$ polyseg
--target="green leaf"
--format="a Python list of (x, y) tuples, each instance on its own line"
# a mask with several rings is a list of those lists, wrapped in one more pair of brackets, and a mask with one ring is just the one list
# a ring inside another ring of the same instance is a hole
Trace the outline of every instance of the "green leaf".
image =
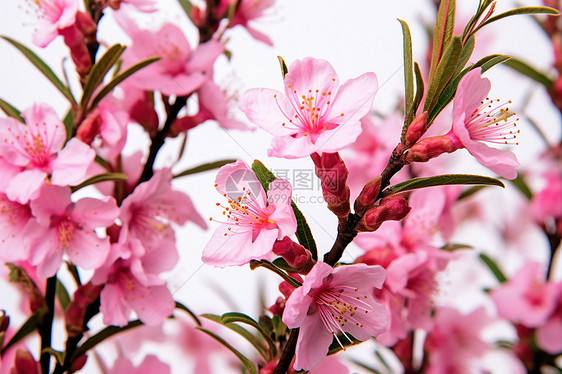
[(486, 187), (487, 186), (477, 185), (464, 190), (457, 198), (457, 201), (459, 201), (469, 197), (476, 193), (482, 189)]
[(288, 330), (287, 326), (283, 323), (281, 316), (277, 315), (274, 315), (271, 320), (273, 331), (273, 333), (275, 341), (279, 341), (283, 336), (283, 339), (286, 335)]
[(60, 304), (64, 312), (64, 310), (66, 310), (70, 302), (70, 297), (65, 287), (60, 281), (57, 277), (57, 281), (55, 291)]
[(72, 95), (68, 87), (66, 87), (49, 66), (31, 50), (18, 42), (6, 36), (0, 36), (7, 41), (20, 51), (52, 84), (69, 100), (72, 105), (76, 105), (76, 101)]
[(533, 199), (533, 194), (531, 190), (525, 181), (522, 175), (518, 174), (516, 178), (510, 181), (529, 201)]
[(290, 266), (286, 261), (286, 260), (281, 257), (277, 257), (272, 263), (277, 267), (287, 272), (292, 273), (297, 273), (297, 270)]
[(280, 66), (283, 80), (288, 72), (288, 68), (284, 60), (281, 56), (277, 56), (277, 57), (279, 61)]
[(444, 185), (493, 185), (503, 187), (505, 187), (503, 183), (499, 180), (494, 178), (478, 175), (460, 174), (447, 174), (422, 178), (414, 178), (397, 184), (386, 189), (383, 193), (383, 197), (401, 192), (428, 187)]
[(1, 99), (0, 100), (0, 108), (6, 115), (15, 119), (23, 123), (25, 123), (20, 111), (13, 106), (7, 102)]
[[(345, 335), (338, 335), (339, 341), (334, 337), (332, 342), (329, 348), (327, 355), (332, 355), (340, 351), (341, 351), (350, 346), (356, 345), (363, 342), (356, 339), (348, 333)], [(343, 346), (343, 348), (340, 344), (340, 341)], [(347, 339), (349, 337), (351, 340)]]
[(423, 98), (424, 92), (424, 82), (423, 77), (419, 65), (416, 61), (414, 64), (414, 69), (416, 81), (416, 92), (413, 104), (413, 114), (415, 115), (420, 104)]
[(539, 83), (543, 84), (547, 89), (551, 89), (553, 85), (553, 80), (544, 74), (545, 73), (540, 72), (530, 65), (523, 61), (512, 57), (503, 64), (517, 71), (522, 74), (527, 76)]
[(485, 1), (480, 0), (479, 5), (476, 12), (469, 21), (465, 27), (465, 28), (462, 35), (464, 40), (467, 38), (468, 34), (473, 35), (473, 29), (480, 18), (484, 11), (494, 0), (483, 0)]
[(232, 352), (234, 353), (244, 366), (249, 372), (251, 374), (258, 374), (255, 365), (246, 357), (227, 342), (216, 334), (206, 329), (199, 327), (196, 328), (200, 330), (214, 338), (216, 340)]
[(12, 346), (24, 338), (31, 333), (38, 329), (38, 327), (41, 323), (44, 317), (47, 312), (47, 307), (42, 307), (44, 308), (40, 308), (31, 315), (19, 329), (16, 333), (10, 340), (2, 349), (0, 352), (2, 354)]
[(161, 59), (160, 57), (153, 57), (142, 61), (135, 64), (116, 76), (95, 96), (90, 105), (88, 111), (90, 111), (110, 92), (119, 84), (133, 74), (145, 67)]
[(192, 5), (190, 1), (188, 0), (178, 0), (178, 1), (182, 8), (185, 12), (187, 16), (191, 19)]
[(436, 24), (435, 24), (433, 36), (433, 49), (430, 70), (429, 80), (432, 81), (443, 56), (447, 48), (453, 37), (455, 17), (456, 4), (455, 0), (442, 0), (439, 7)]
[[(503, 63), (509, 60), (512, 57), (505, 55), (496, 55), (483, 63), (480, 65), (482, 74), (494, 66), (498, 64)], [(471, 66), (471, 70), (479, 66), (479, 60), (472, 68)]]
[(404, 70), (405, 94), (405, 107), (404, 112), (406, 113), (404, 126), (407, 126), (411, 123), (415, 116), (415, 109), (413, 108), (414, 100), (414, 77), (413, 68), (412, 45), (410, 30), (408, 25), (405, 21), (398, 19), (401, 24), (403, 35)]
[(483, 253), (482, 252), (479, 256), (481, 260), (485, 263), (500, 283), (503, 283), (507, 281), (506, 277), (501, 270), (494, 260), (493, 261), (490, 257)]
[(203, 314), (202, 317), (209, 319), (215, 322), (219, 323), (233, 331), (237, 333), (248, 341), (258, 352), (267, 362), (271, 357), (266, 348), (258, 338), (258, 337), (254, 335), (244, 328), (234, 323), (230, 323), (223, 321), (221, 316), (210, 314)]
[(183, 304), (177, 301), (175, 303), (175, 308), (182, 310), (189, 314), (194, 320), (197, 324), (197, 325), (201, 326), (201, 322), (195, 313), (188, 308)]
[(261, 325), (249, 316), (245, 314), (237, 312), (230, 312), (222, 315), (221, 318), (221, 323), (226, 324), (230, 324), (236, 322), (244, 323), (253, 327), (258, 331), (265, 340), (268, 345), (270, 349), (276, 357), (277, 348), (274, 342)]
[(95, 64), (87, 75), (80, 104), (81, 108), (85, 108), (87, 107), (91, 97), (95, 91), (103, 81), (104, 78), (111, 69), (117, 62), (126, 47), (119, 44), (115, 44), (107, 50), (104, 54)]
[(74, 116), (72, 110), (69, 110), (63, 120), (63, 124), (65, 125), (66, 137), (67, 142), (72, 136), (74, 121)]
[(46, 347), (48, 348), (44, 348), (41, 353), (47, 353), (55, 358), (57, 362), (59, 365), (63, 365), (64, 363), (65, 356), (65, 352), (58, 351), (54, 349), (51, 347)]
[(294, 287), (296, 288), (302, 286), (301, 282), (293, 278), (284, 272), (283, 270), (272, 263), (266, 260), (258, 260), (252, 259), (250, 262), (250, 267), (252, 271), (259, 267), (264, 267), (272, 271), (277, 274)]
[(453, 252), (457, 250), (466, 249), (473, 249), (473, 247), (472, 246), (467, 244), (451, 243), (447, 243), (441, 247), (441, 249), (449, 252)]
[(120, 181), (128, 179), (127, 175), (122, 173), (104, 173), (92, 177), (87, 180), (76, 186), (71, 187), (72, 192), (74, 192), (89, 185), (90, 185), (102, 182), (111, 181)]
[(232, 163), (237, 161), (234, 159), (224, 159), (226, 160), (221, 160), (203, 164), (183, 171), (173, 176), (173, 178), (177, 178), (198, 173), (207, 171), (219, 168), (227, 164)]
[(471, 35), (463, 46), (461, 54), (454, 76), (458, 75), (464, 68), (467, 63), (469, 60), (474, 50), (475, 42), (475, 38)]
[(142, 325), (144, 324), (139, 320), (135, 320), (130, 322), (125, 326), (121, 327), (115, 326), (109, 326), (101, 330), (101, 331), (87, 339), (84, 343), (77, 348), (72, 357), (75, 358), (81, 356), (94, 347), (105, 340), (121, 332), (123, 332)]
[(474, 33), (481, 29), (483, 27), (491, 23), (504, 18), (515, 15), (541, 14), (551, 14), (556, 15), (560, 13), (555, 9), (547, 7), (521, 7), (519, 8), (513, 9), (500, 14), (496, 16), (490, 18), (486, 21), (479, 25), (474, 31)]
[[(291, 206), (294, 212), (297, 222), (297, 230), (296, 235), (299, 242), (302, 245), (310, 251), (314, 260), (318, 260), (317, 248), (309, 226), (304, 216), (293, 200)], [(277, 177), (267, 169), (259, 160), (255, 160), (252, 164), (251, 168), (253, 170), (265, 191), (267, 193), (270, 183)]]
[(453, 37), (441, 60), (438, 65), (433, 77), (430, 81), (427, 92), (426, 101), (424, 107), (424, 111), (432, 112), (431, 110), (439, 99), (442, 92), (449, 83), (453, 77), (462, 53), (462, 45), (460, 37)]
[(296, 235), (299, 242), (302, 245), (311, 252), (312, 258), (317, 261), (318, 259), (317, 247), (313, 236), (305, 217), (295, 203), (292, 200), (291, 205), (294, 212), (297, 222), (297, 228)]

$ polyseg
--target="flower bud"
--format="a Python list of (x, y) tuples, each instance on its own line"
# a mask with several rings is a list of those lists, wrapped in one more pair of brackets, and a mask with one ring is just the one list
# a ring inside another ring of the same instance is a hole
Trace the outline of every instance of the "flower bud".
[(84, 321), (88, 306), (94, 302), (99, 296), (103, 287), (102, 285), (93, 285), (91, 282), (86, 284), (82, 285), (75, 291), (73, 299), (69, 305), (65, 312), (65, 321), (67, 333), (69, 337), (74, 337), (84, 332)]
[(408, 214), (411, 209), (402, 195), (394, 195), (382, 199), (380, 205), (370, 209), (364, 215), (357, 227), (357, 231), (361, 232), (364, 231), (369, 232), (377, 230), (384, 221), (393, 220), (401, 220)]
[(293, 241), (286, 235), (282, 240), (277, 240), (273, 246), (273, 253), (284, 258), (287, 264), (295, 269), (301, 274), (307, 274), (312, 268), (315, 262), (312, 258), (311, 252), (303, 246)]
[(17, 349), (14, 361), (14, 366), (11, 373), (16, 374), (41, 374), (41, 369), (38, 362), (34, 358), (31, 353), (27, 350)]
[(88, 115), (80, 125), (78, 128), (76, 137), (85, 143), (90, 144), (99, 133), (103, 124), (103, 120), (99, 113), (97, 109), (88, 114)]
[(285, 298), (281, 297), (278, 297), (275, 303), (269, 309), (269, 310), (272, 314), (281, 316), (283, 313), (283, 312), (285, 305)]
[(374, 204), (379, 194), (381, 185), (382, 177), (379, 175), (367, 183), (363, 188), (354, 203), (354, 209), (356, 214), (361, 215), (372, 205)]
[(86, 363), (88, 358), (89, 357), (85, 354), (78, 357), (73, 361), (71, 366), (69, 370), (69, 373), (73, 373), (78, 371), (82, 369)]
[(60, 33), (63, 37), (65, 43), (69, 48), (72, 60), (75, 65), (77, 73), (78, 73), (83, 81), (84, 81), (92, 66), (92, 63), (84, 34), (79, 29), (75, 24), (60, 31)]
[(349, 188), (346, 184), (348, 174), (349, 174), (344, 162), (337, 152), (335, 153), (323, 153), (320, 155), (314, 152), (311, 157), (315, 165), (315, 172), (321, 181), (323, 196), (328, 205), (328, 208), (337, 216), (341, 218), (346, 217), (350, 212), (350, 192)]
[(89, 44), (93, 42), (96, 42), (97, 26), (91, 16), (88, 12), (84, 12), (78, 11), (76, 14), (76, 26), (84, 36), (85, 44)]
[(404, 139), (404, 147), (408, 148), (419, 140), (424, 133), (426, 129), (427, 122), (428, 116), (428, 112), (426, 111), (414, 119), (409, 126), (406, 132)]
[(454, 151), (458, 148), (448, 136), (443, 135), (441, 136), (437, 136), (426, 138), (413, 145), (408, 151), (406, 155), (406, 160), (408, 163), (417, 162), (426, 162), (430, 159), (438, 156), (444, 153), (450, 153)]

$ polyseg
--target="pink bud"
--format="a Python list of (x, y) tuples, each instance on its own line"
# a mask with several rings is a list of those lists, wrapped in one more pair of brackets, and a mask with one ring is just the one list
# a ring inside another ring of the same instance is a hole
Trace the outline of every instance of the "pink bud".
[(370, 209), (365, 214), (357, 227), (357, 231), (361, 232), (362, 231), (370, 232), (378, 229), (384, 221), (393, 220), (401, 220), (408, 214), (411, 209), (402, 195), (393, 195), (382, 199), (380, 205)]
[(404, 148), (409, 148), (413, 144), (418, 141), (425, 131), (427, 123), (428, 116), (428, 112), (424, 112), (419, 116), (415, 118), (409, 126), (406, 133), (404, 140)]
[(154, 103), (153, 98), (149, 98), (147, 93), (142, 99), (135, 102), (129, 110), (130, 118), (142, 126), (151, 138), (155, 136), (158, 132), (159, 120), (158, 115), (154, 108)]
[(14, 363), (14, 367), (11, 372), (14, 374), (40, 374), (41, 370), (38, 363), (33, 357), (30, 352), (26, 350), (18, 349), (16, 352)]
[(75, 64), (76, 70), (84, 81), (85, 77), (89, 72), (92, 66), (92, 63), (84, 34), (79, 30), (75, 23), (73, 25), (61, 30), (60, 33), (64, 37), (64, 41), (70, 50), (71, 57), (74, 64)]
[(321, 181), (323, 196), (328, 205), (328, 208), (337, 216), (341, 218), (346, 217), (350, 212), (350, 192), (349, 188), (346, 184), (348, 174), (349, 174), (344, 162), (337, 151), (336, 153), (322, 153), (320, 156), (317, 152), (310, 155), (315, 165), (315, 172)]
[(273, 246), (273, 252), (277, 255), (282, 257), (287, 263), (290, 266), (297, 270), (301, 274), (307, 274), (311, 270), (315, 263), (310, 252), (304, 246), (292, 241), (287, 235), (281, 240), (277, 240)]
[(413, 145), (408, 151), (406, 155), (406, 160), (408, 163), (417, 162), (425, 162), (444, 153), (451, 153), (459, 148), (458, 144), (454, 144), (453, 140), (449, 137), (445, 135), (437, 136), (426, 138)]
[(69, 337), (73, 337), (77, 336), (83, 332), (85, 328), (84, 321), (85, 316), (88, 306), (94, 302), (99, 296), (103, 287), (102, 285), (98, 285), (94, 286), (91, 282), (86, 284), (82, 285), (75, 291), (73, 299), (69, 305), (65, 312), (65, 321), (67, 333)]
[(94, 21), (91, 16), (88, 12), (82, 12), (80, 11), (76, 13), (76, 23), (75, 23), (77, 27), (85, 37), (86, 44), (96, 41), (97, 27), (96, 23)]
[(99, 115), (99, 111), (97, 109), (88, 114), (88, 115), (80, 125), (78, 128), (76, 137), (85, 143), (90, 144), (99, 133), (103, 124), (103, 118)]
[(73, 362), (69, 370), (69, 373), (73, 373), (78, 371), (82, 369), (86, 363), (88, 358), (89, 357), (85, 354), (76, 358)]
[(380, 191), (382, 176), (377, 176), (366, 184), (361, 191), (354, 204), (354, 209), (356, 214), (361, 215), (366, 211), (366, 209), (375, 203), (377, 198)]
[(283, 313), (285, 305), (285, 298), (281, 297), (278, 297), (275, 303), (269, 309), (269, 310), (272, 314), (281, 316)]

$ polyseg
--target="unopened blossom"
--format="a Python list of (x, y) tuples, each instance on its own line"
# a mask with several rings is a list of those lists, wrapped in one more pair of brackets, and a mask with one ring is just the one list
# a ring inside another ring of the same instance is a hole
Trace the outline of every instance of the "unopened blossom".
[(161, 57), (159, 61), (141, 70), (129, 79), (129, 83), (143, 90), (157, 90), (168, 96), (170, 95), (185, 96), (190, 94), (200, 87), (209, 78), (206, 72), (214, 63), (216, 59), (223, 51), (223, 45), (214, 39), (200, 45), (196, 49), (192, 49), (182, 30), (178, 27), (169, 23), (164, 25), (157, 31), (141, 30), (132, 25), (132, 31), (127, 23), (132, 40), (132, 44), (123, 55), (123, 67), (128, 67), (145, 59), (153, 57)]
[(382, 287), (386, 273), (381, 266), (368, 266), (364, 264), (346, 265), (334, 268), (323, 262), (318, 262), (306, 276), (303, 285), (295, 290), (287, 299), (282, 318), (283, 322), (291, 329), (300, 328), (296, 349), (296, 359), (293, 368), (297, 370), (311, 370), (325, 357), (334, 338), (342, 345), (351, 341), (350, 335), (356, 339), (362, 341), (375, 337), (385, 330), (387, 322), (387, 316), (384, 306), (376, 302), (373, 296), (373, 291)]
[(376, 75), (372, 73), (366, 73), (357, 78), (347, 81), (340, 88), (338, 76), (330, 64), (324, 60), (307, 57), (302, 60), (297, 60), (290, 66), (289, 71), (284, 80), (285, 94), (275, 90), (264, 88), (255, 88), (246, 92), (242, 98), (240, 108), (251, 122), (273, 135), (272, 147), (268, 152), (269, 156), (292, 158), (306, 157), (315, 152), (335, 152), (353, 143), (361, 132), (360, 119), (370, 111), (378, 86)]
[(453, 104), (453, 130), (448, 134), (457, 148), (465, 148), (484, 166), (501, 176), (508, 179), (514, 179), (517, 175), (516, 169), (519, 165), (516, 156), (510, 151), (491, 147), (486, 144), (519, 144), (514, 141), (518, 133), (517, 124), (518, 119), (514, 113), (510, 113), (506, 103), (501, 103), (497, 100), (492, 100), (487, 97), (491, 87), (490, 80), (481, 77), (481, 68), (472, 70), (463, 77), (459, 83), (456, 95)]
[(184, 193), (172, 189), (171, 183), (172, 175), (170, 169), (161, 169), (156, 171), (149, 181), (141, 183), (123, 202), (121, 206), (121, 218), (123, 225), (119, 240), (121, 244), (133, 238), (142, 242), (144, 248), (149, 251), (162, 245), (165, 240), (175, 243), (175, 233), (170, 223), (182, 225), (189, 221), (193, 222), (202, 228), (206, 228), (206, 223), (198, 213), (189, 197)]
[(62, 186), (79, 184), (85, 177), (88, 167), (94, 161), (95, 153), (88, 145), (75, 138), (70, 139), (65, 145), (66, 133), (64, 124), (60, 121), (55, 112), (49, 105), (40, 103), (34, 105), (22, 113), (26, 123), (25, 125), (12, 118), (0, 118), (0, 154), (6, 162), (0, 162), (0, 168), (4, 171), (4, 166), (10, 166), (10, 174), (13, 174), (14, 168), (19, 168), (19, 172), (5, 184), (5, 192), (9, 199), (19, 202), (23, 204), (36, 197), (41, 186), (46, 183), (47, 178), (51, 184)]
[(34, 0), (35, 11), (37, 15), (38, 19), (36, 26), (36, 30), (33, 35), (33, 43), (40, 47), (45, 47), (53, 41), (57, 35), (59, 35), (61, 30), (73, 25), (75, 22), (75, 17), (78, 10), (79, 0)]
[(103, 264), (109, 251), (109, 238), (99, 238), (94, 229), (110, 226), (118, 216), (119, 210), (113, 198), (108, 196), (103, 199), (83, 198), (74, 203), (70, 199), (71, 192), (68, 187), (51, 186), (46, 185), (41, 188), (40, 196), (31, 202), (31, 209), (36, 220), (27, 237), (30, 254), (30, 263), (37, 266), (37, 274), (41, 277), (49, 277), (55, 275), (62, 262), (63, 254), (67, 254), (72, 263), (86, 269), (95, 269)]
[(267, 195), (254, 173), (243, 161), (239, 160), (237, 162), (223, 166), (217, 174), (215, 186), (217, 190), (227, 198), (227, 204), (216, 203), (223, 211), (223, 219), (211, 219), (222, 224), (216, 230), (204, 249), (202, 258), (205, 263), (220, 267), (245, 264), (254, 259), (270, 259), (274, 242), (295, 233), (297, 225), (295, 216), (290, 204), (292, 188), (289, 182), (281, 179), (277, 179), (270, 183)]

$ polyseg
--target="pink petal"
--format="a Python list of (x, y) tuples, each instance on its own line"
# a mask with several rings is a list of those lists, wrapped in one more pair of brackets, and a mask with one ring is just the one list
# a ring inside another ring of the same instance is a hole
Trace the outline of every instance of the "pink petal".
[(333, 340), (333, 336), (323, 323), (321, 318), (316, 315), (312, 315), (306, 318), (301, 326), (296, 347), (296, 358), (293, 367), (296, 370), (304, 369), (305, 370), (310, 370), (313, 368), (326, 357), (329, 347)]
[(120, 212), (113, 197), (106, 196), (102, 199), (86, 198), (82, 198), (75, 203), (72, 214), (75, 219), (82, 222), (84, 227), (91, 229), (110, 226), (119, 215)]
[(553, 316), (542, 326), (538, 327), (536, 338), (537, 338), (537, 342), (540, 348), (551, 354), (557, 354), (562, 352), (562, 316), (560, 312), (559, 312)]
[(71, 262), (87, 270), (100, 268), (103, 265), (110, 249), (110, 245), (108, 237), (102, 239), (98, 237), (94, 231), (89, 231), (78, 229), (76, 229), (71, 243), (69, 244), (68, 253)]
[(9, 199), (23, 204), (27, 203), (31, 199), (35, 199), (39, 195), (39, 191), (42, 185), (45, 184), (46, 173), (37, 169), (29, 169), (31, 170), (26, 170), (18, 174), (12, 178), (5, 192)]
[(349, 285), (357, 287), (365, 287), (370, 290), (374, 287), (380, 289), (385, 280), (386, 272), (381, 266), (369, 266), (365, 264), (353, 264), (355, 265), (342, 266), (335, 268), (333, 272), (332, 284), (339, 285)]
[(130, 312), (130, 308), (125, 304), (123, 291), (117, 285), (111, 284), (106, 284), (101, 292), (100, 297), (101, 304), (100, 309), (103, 315), (103, 323), (107, 325), (123, 326), (127, 325)]
[(31, 107), (21, 113), (24, 118), (29, 130), (32, 134), (40, 134), (42, 139), (48, 139), (46, 143), (50, 151), (55, 152), (61, 149), (66, 139), (66, 132), (65, 127), (52, 107), (44, 103), (36, 103)]
[(464, 113), (467, 119), (481, 104), (482, 100), (484, 100), (490, 91), (491, 85), (489, 79), (481, 77), (481, 68), (476, 68), (467, 73), (460, 81), (457, 90), (457, 94), (454, 100), (453, 109), (453, 118), (457, 118)]
[(54, 215), (60, 215), (64, 214), (68, 205), (72, 203), (70, 198), (71, 194), (70, 188), (65, 187), (45, 185), (41, 188), (39, 197), (31, 202), (30, 206), (38, 222), (47, 227), (51, 225), (51, 217)]
[(138, 316), (141, 321), (148, 325), (156, 325), (160, 324), (168, 317), (172, 314), (175, 306), (174, 300), (170, 292), (166, 286), (140, 287), (140, 283), (137, 287), (129, 292), (125, 293), (125, 300)]
[(482, 143), (470, 140), (465, 143), (463, 142), (467, 149), (481, 164), (502, 177), (511, 180), (517, 178), (517, 172), (516, 168), (520, 166), (520, 165), (514, 153), (508, 150), (503, 150), (490, 147)]
[(256, 198), (256, 202), (260, 207), (265, 208), (266, 204), (266, 194), (255, 174), (243, 161), (239, 160), (234, 163), (228, 164), (220, 168), (215, 180), (217, 191), (222, 194), (226, 194), (233, 200), (238, 200), (238, 197), (245, 196), (248, 192), (252, 196)]
[(229, 230), (230, 225), (221, 225), (214, 233), (209, 241), (203, 250), (202, 257), (202, 261), (207, 264), (223, 268), (223, 267), (237, 265), (243, 265), (249, 262), (253, 257), (249, 250), (251, 245), (252, 233), (252, 229), (242, 228), (236, 226)]
[(64, 148), (59, 152), (57, 157), (52, 164), (53, 171), (52, 173), (51, 182), (56, 185), (75, 185), (83, 181), (89, 166), (93, 161), (95, 157), (95, 153), (93, 149), (81, 141), (75, 138), (71, 138), (66, 144)]
[(292, 134), (296, 131), (288, 129), (283, 123), (289, 126), (289, 119), (293, 118), (296, 113), (286, 96), (280, 92), (275, 90), (264, 88), (256, 88), (246, 91), (242, 97), (239, 108), (246, 116), (250, 121), (264, 130), (275, 136), (280, 136)]
[(198, 46), (198, 48), (194, 50), (187, 64), (189, 71), (209, 71), (212, 66), (217, 58), (224, 50), (223, 45), (216, 40), (212, 39), (211, 40)]
[(285, 236), (291, 236), (295, 234), (297, 226), (296, 218), (293, 210), (291, 206), (283, 203), (278, 205), (274, 205), (276, 210), (268, 217), (278, 226), (279, 231), (278, 235), (278, 239), (281, 239)]
[(268, 205), (282, 205), (280, 204), (291, 205), (292, 188), (291, 183), (287, 181), (282, 179), (276, 179), (270, 183), (267, 194)]
[[(295, 107), (300, 107), (300, 96), (296, 97), (297, 95), (308, 94), (309, 90), (313, 91), (317, 90), (321, 93), (326, 92), (330, 92), (334, 95), (339, 83), (338, 77), (334, 69), (327, 61), (309, 57), (300, 60), (296, 60), (290, 65), (289, 70), (284, 80), (285, 90), (287, 95)], [(297, 91), (296, 95), (294, 91)]]
[(291, 136), (284, 136), (282, 137), (274, 137), (271, 144), (272, 148), (268, 150), (268, 157), (281, 157), (291, 159), (306, 157), (315, 152), (318, 151), (318, 147), (311, 142), (311, 136), (298, 136), (294, 138)]
[(245, 27), (248, 32), (253, 38), (266, 44), (270, 46), (273, 46), (273, 42), (271, 40), (268, 36), (249, 26)]
[[(328, 122), (334, 122), (342, 124), (357, 122), (363, 117), (368, 114), (372, 107), (373, 102), (378, 89), (378, 81), (375, 73), (366, 73), (358, 77), (347, 81), (340, 87), (332, 104), (329, 108), (329, 112), (324, 115)], [(344, 112), (344, 116), (340, 115)]]
[(303, 292), (303, 287), (299, 287), (294, 291), (286, 301), (285, 307), (283, 311), (282, 320), (289, 328), (296, 328), (300, 327), (303, 323), (308, 314), (309, 306), (314, 302), (313, 298)]
[(361, 133), (362, 131), (360, 121), (348, 121), (350, 122), (345, 122), (332, 130), (323, 131), (319, 136), (315, 144), (315, 148), (317, 152), (324, 152), (331, 153), (339, 151), (353, 143), (354, 143)]

